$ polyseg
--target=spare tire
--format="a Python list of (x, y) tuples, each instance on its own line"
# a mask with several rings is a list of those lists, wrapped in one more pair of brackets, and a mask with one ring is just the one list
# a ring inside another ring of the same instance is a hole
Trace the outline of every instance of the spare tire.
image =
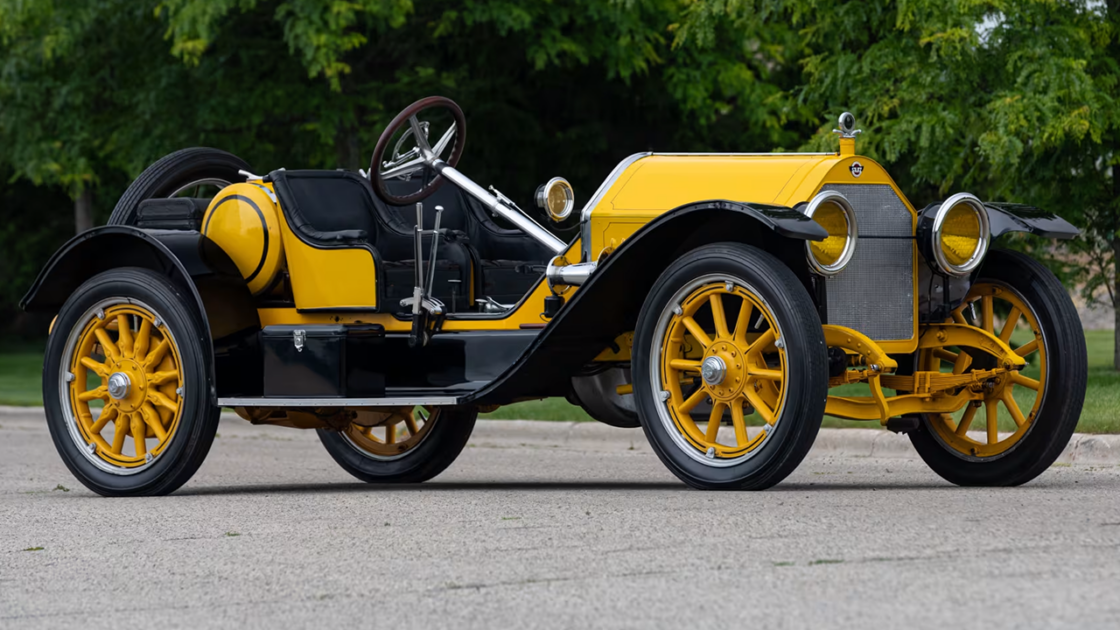
[(222, 150), (204, 147), (193, 147), (174, 152), (160, 159), (145, 169), (127, 189), (116, 205), (108, 221), (108, 225), (135, 225), (138, 205), (146, 199), (175, 197), (190, 192), (192, 188), (200, 189), (209, 188), (210, 192), (203, 196), (213, 196), (214, 189), (220, 189), (234, 182), (243, 181), (244, 176), (238, 174), (240, 170), (250, 171), (248, 163), (236, 156)]

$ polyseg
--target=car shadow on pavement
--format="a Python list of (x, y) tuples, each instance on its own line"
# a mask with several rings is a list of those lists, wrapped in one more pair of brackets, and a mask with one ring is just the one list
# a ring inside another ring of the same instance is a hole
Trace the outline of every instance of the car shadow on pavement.
[(595, 481), (579, 482), (490, 482), (481, 481), (477, 482), (433, 482), (414, 484), (387, 484), (341, 483), (268, 485), (185, 487), (174, 494), (191, 496), (284, 493), (386, 492), (504, 491), (551, 491), (596, 490), (660, 491), (671, 490), (690, 490), (685, 484), (672, 482), (599, 482)]
[[(250, 494), (281, 494), (370, 492), (374, 493), (393, 492), (442, 492), (477, 491), (494, 492), (527, 491), (537, 492), (544, 491), (662, 491), (699, 492), (682, 483), (676, 482), (567, 481), (561, 482), (543, 481), (501, 482), (472, 481), (468, 482), (432, 482), (420, 484), (390, 484), (334, 483), (185, 487), (174, 494), (181, 496), (208, 496)], [(779, 485), (763, 492), (770, 493), (837, 491), (940, 490), (952, 489), (967, 491), (943, 482), (932, 481), (928, 483), (884, 484), (880, 483), (870, 484), (855, 482), (849, 484), (795, 483)]]

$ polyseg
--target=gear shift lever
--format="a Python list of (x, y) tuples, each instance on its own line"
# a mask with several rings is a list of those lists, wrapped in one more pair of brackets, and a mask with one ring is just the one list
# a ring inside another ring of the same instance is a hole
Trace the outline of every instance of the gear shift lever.
[[(416, 206), (417, 219), (414, 231), (414, 287), (412, 297), (401, 300), (401, 307), (411, 307), (413, 318), (410, 339), (410, 348), (424, 346), (430, 338), (431, 332), (428, 328), (428, 323), (431, 316), (437, 317), (436, 328), (444, 313), (444, 306), (441, 301), (433, 297), (435, 269), (440, 238), (440, 225), (444, 208), (437, 205), (433, 230), (423, 230), (423, 204), (418, 202)], [(424, 235), (431, 235), (433, 239), (429, 257), (426, 283), (423, 265), (422, 240)]]

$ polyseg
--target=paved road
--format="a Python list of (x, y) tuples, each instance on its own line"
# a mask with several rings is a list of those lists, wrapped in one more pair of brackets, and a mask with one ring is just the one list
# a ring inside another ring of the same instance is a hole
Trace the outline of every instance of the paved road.
[(775, 490), (754, 494), (717, 494), (686, 490), (645, 448), (593, 450), (480, 435), (448, 473), (424, 487), (379, 488), (353, 483), (323, 451), (312, 433), (225, 422), (209, 459), (195, 479), (173, 497), (124, 500), (97, 499), (73, 480), (59, 460), (39, 419), (0, 420), (0, 628), (243, 627), (525, 628), (594, 627), (783, 628), (1118, 627), (1120, 618), (1120, 467), (1057, 466), (1025, 488), (987, 491), (953, 488), (913, 461), (812, 455), (796, 474)]

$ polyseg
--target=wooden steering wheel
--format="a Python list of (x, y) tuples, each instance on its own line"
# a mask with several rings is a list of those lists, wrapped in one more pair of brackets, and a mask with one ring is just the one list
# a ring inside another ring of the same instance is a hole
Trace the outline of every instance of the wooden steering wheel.
[[(385, 201), (393, 205), (406, 205), (418, 202), (435, 192), (445, 180), (437, 171), (431, 180), (426, 176), (440, 161), (455, 168), (461, 157), (465, 141), (465, 119), (461, 109), (455, 102), (445, 97), (434, 96), (421, 99), (408, 106), (393, 119), (378, 140), (371, 161), (369, 176), (378, 195)], [(405, 195), (392, 194), (388, 185), (389, 180), (409, 180), (418, 173), (422, 182), (419, 190)], [(438, 128), (444, 129), (437, 142), (431, 145), (429, 137)]]

